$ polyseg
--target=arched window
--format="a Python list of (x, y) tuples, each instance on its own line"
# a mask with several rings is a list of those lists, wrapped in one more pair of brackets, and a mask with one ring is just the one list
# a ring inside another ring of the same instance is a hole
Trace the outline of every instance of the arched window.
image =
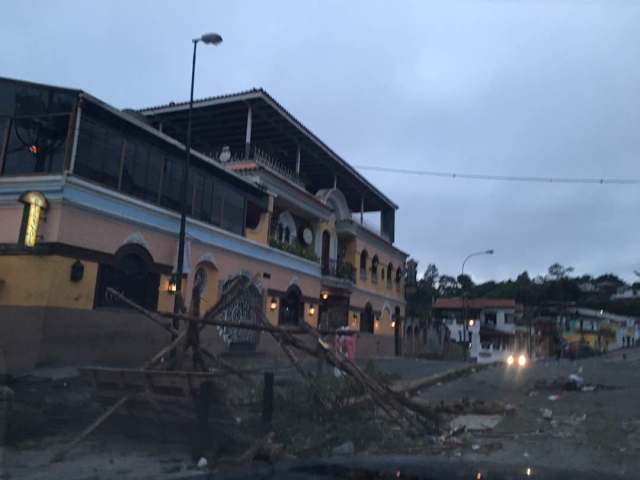
[(360, 255), (360, 277), (362, 280), (366, 280), (367, 276), (367, 272), (368, 252), (364, 249), (363, 249)]
[(402, 270), (399, 266), (396, 271), (396, 289), (399, 289), (401, 285), (402, 277)]
[(193, 314), (203, 313), (202, 308), (215, 304), (218, 295), (218, 272), (214, 264), (208, 261), (204, 261), (199, 263), (196, 268), (193, 279), (191, 307), (197, 310)]
[(372, 275), (371, 279), (373, 283), (377, 283), (378, 279), (378, 268), (379, 260), (377, 255), (374, 255), (372, 259), (371, 267), (371, 271)]
[(302, 300), (302, 294), (300, 290), (297, 286), (293, 285), (287, 290), (285, 297), (281, 299), (280, 303), (279, 318), (279, 325), (295, 325), (299, 324), (303, 317), (304, 307)]
[(330, 243), (331, 238), (330, 234), (328, 230), (324, 230), (322, 234), (321, 259), (322, 271), (326, 274), (336, 273), (335, 271), (331, 273), (330, 266)]
[(387, 288), (391, 288), (392, 286), (393, 265), (390, 261), (387, 267), (386, 277), (387, 287)]
[(134, 302), (146, 308), (154, 310), (157, 308), (160, 276), (154, 269), (153, 259), (145, 248), (136, 244), (127, 244), (119, 249), (115, 255), (112, 263), (103, 263), (99, 264), (95, 301), (96, 306), (107, 306), (129, 308), (123, 303), (118, 301), (107, 294), (107, 288), (113, 288)]
[(277, 241), (287, 243), (293, 243), (297, 237), (297, 228), (295, 220), (292, 214), (288, 211), (284, 211), (278, 215), (276, 220), (274, 234)]
[(373, 309), (370, 303), (367, 303), (361, 315), (360, 324), (360, 331), (367, 333), (374, 333), (374, 314)]

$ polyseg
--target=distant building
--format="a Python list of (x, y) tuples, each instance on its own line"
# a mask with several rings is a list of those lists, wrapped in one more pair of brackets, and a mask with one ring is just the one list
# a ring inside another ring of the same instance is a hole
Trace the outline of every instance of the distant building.
[(597, 310), (582, 308), (567, 309), (558, 316), (557, 324), (565, 341), (575, 348), (581, 345), (586, 345), (595, 350), (602, 352), (634, 346), (640, 341), (640, 319), (634, 317), (614, 314), (603, 310)]
[(629, 286), (624, 286), (618, 288), (616, 292), (609, 298), (612, 300), (624, 300), (635, 299), (640, 298), (640, 289)]
[(456, 298), (441, 298), (436, 301), (433, 307), (433, 315), (435, 320), (445, 325), (449, 332), (450, 341), (468, 345), (470, 358), (482, 363), (506, 359), (509, 354), (516, 351), (516, 317), (521, 313), (521, 307), (512, 299), (492, 299), (488, 298), (466, 299)]
[(598, 290), (597, 286), (592, 282), (588, 281), (590, 282), (583, 282), (578, 284), (578, 287), (581, 292), (586, 293), (590, 293), (597, 292)]
[[(12, 374), (43, 364), (112, 363), (135, 366), (166, 344), (166, 334), (106, 294), (111, 287), (150, 310), (172, 311), (175, 297), (178, 234), (182, 204), (188, 103), (176, 103), (135, 111), (118, 109), (83, 91), (0, 78), (0, 343), (0, 361)], [(255, 279), (250, 306), (258, 305), (272, 324), (294, 326), (303, 321), (321, 328), (349, 327), (359, 331), (358, 355), (392, 355), (398, 351), (402, 320), (405, 315), (405, 253), (394, 244), (396, 204), (262, 89), (194, 101), (186, 208), (187, 241), (184, 254), (183, 287), (187, 305), (196, 297), (202, 313), (216, 303), (233, 278), (242, 275)], [(240, 335), (237, 328), (220, 335), (207, 328), (212, 350), (278, 353), (279, 347), (266, 335)], [(245, 305), (239, 304), (225, 312), (227, 321), (258, 321)], [(364, 225), (365, 214), (377, 214), (380, 220), (376, 230)]]

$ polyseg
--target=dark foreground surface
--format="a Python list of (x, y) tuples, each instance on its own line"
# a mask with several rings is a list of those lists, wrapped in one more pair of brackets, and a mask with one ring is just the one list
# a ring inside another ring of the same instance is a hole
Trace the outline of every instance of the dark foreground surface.
[[(219, 461), (221, 455), (211, 455), (206, 466), (198, 468), (189, 447), (170, 428), (163, 437), (153, 432), (143, 433), (135, 422), (113, 419), (81, 443), (61, 463), (49, 463), (52, 454), (86, 426), (101, 410), (84, 406), (91, 395), (90, 390), (70, 387), (64, 377), (48, 382), (46, 388), (40, 388), (40, 379), (16, 387), (16, 400), (21, 399), (21, 419), (10, 443), (0, 449), (0, 479), (99, 479), (252, 478), (302, 479), (313, 478), (364, 479), (403, 478), (426, 479), (489, 479), (561, 478), (565, 479), (640, 478), (640, 350), (634, 349), (601, 357), (572, 361), (539, 361), (524, 369), (495, 367), (426, 388), (418, 392), (418, 398), (429, 405), (446, 407), (442, 426), (445, 433), (451, 431), (450, 421), (466, 424), (468, 428), (441, 441), (426, 437), (409, 438), (399, 429), (380, 421), (381, 416), (367, 403), (343, 413), (338, 411), (319, 419), (307, 414), (318, 406), (307, 405), (295, 389), (276, 399), (274, 423), (275, 442), (281, 446), (281, 456), (271, 463), (243, 461), (232, 466)], [(407, 380), (456, 368), (454, 364), (403, 359), (383, 359), (378, 362), (377, 368), (397, 377), (399, 373)], [(456, 405), (476, 403), (510, 405), (510, 413), (483, 413), (456, 410)], [(566, 389), (569, 374), (580, 375), (587, 388)], [(346, 442), (351, 444), (346, 453), (337, 452)]]
[(392, 479), (435, 480), (449, 479), (454, 480), (484, 479), (499, 480), (531, 479), (560, 480), (586, 480), (623, 478), (610, 473), (594, 472), (578, 472), (544, 467), (533, 469), (525, 463), (519, 466), (508, 466), (483, 462), (469, 462), (438, 457), (416, 456), (363, 456), (355, 456), (348, 459), (322, 459), (271, 466), (257, 466), (231, 471), (219, 471), (213, 474), (197, 475), (192, 478), (208, 479), (241, 480), (259, 478), (269, 478), (291, 480), (328, 479), (361, 480), (369, 479), (374, 480)]

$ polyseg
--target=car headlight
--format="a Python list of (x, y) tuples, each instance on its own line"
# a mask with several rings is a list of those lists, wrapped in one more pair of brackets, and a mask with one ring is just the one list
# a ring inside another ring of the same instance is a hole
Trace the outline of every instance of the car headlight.
[(511, 366), (512, 365), (513, 365), (515, 360), (513, 355), (509, 355), (507, 359), (507, 365)]
[(524, 367), (526, 365), (527, 361), (526, 357), (524, 354), (520, 354), (518, 358), (518, 364), (520, 367)]

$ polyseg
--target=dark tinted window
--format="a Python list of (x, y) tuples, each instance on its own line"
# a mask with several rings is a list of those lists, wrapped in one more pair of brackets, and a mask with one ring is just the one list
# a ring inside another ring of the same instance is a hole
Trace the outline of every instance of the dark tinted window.
[(157, 203), (160, 185), (160, 179), (163, 166), (163, 156), (161, 151), (154, 146), (136, 139), (129, 139), (127, 142), (123, 171), (121, 188), (123, 192), (129, 193), (144, 200)]
[(11, 117), (9, 141), (5, 154), (3, 175), (15, 175), (37, 173), (61, 173), (64, 165), (65, 151), (70, 114), (75, 106), (76, 94), (55, 89), (4, 81), (0, 81), (0, 116), (5, 116), (0, 126), (4, 133), (7, 120)]
[(28, 115), (38, 115), (64, 113), (71, 113), (74, 107), (77, 96), (76, 93), (57, 89), (13, 82), (0, 80), (0, 116), (18, 117)]
[(166, 157), (162, 186), (161, 204), (166, 207), (177, 211), (181, 211), (181, 196), (184, 166), (183, 165), (184, 159), (173, 156)]
[(192, 205), (192, 216), (197, 219), (204, 221), (211, 222), (212, 216), (212, 210), (214, 183), (213, 178), (204, 171), (197, 168), (193, 168), (190, 173), (190, 198)]
[(74, 171), (74, 173), (113, 188), (117, 188), (118, 183), (124, 138), (120, 130), (109, 125), (100, 119), (90, 116), (87, 111), (82, 113), (80, 126)]
[(260, 221), (260, 217), (262, 210), (253, 202), (247, 200), (247, 205), (246, 224), (247, 228), (255, 229), (258, 225)]
[(244, 198), (241, 194), (230, 188), (225, 188), (224, 197), (222, 228), (238, 234), (242, 234), (244, 229)]
[(35, 119), (24, 119), (14, 120), (11, 125), (9, 141), (6, 153), (3, 173), (7, 175), (14, 175), (36, 173), (61, 173), (63, 169), (65, 152), (65, 143), (67, 135), (69, 115), (53, 117), (39, 117)]
[(224, 200), (224, 189), (221, 183), (218, 182), (214, 184), (212, 198), (213, 196), (211, 218), (211, 223), (218, 226), (222, 225), (222, 211)]

